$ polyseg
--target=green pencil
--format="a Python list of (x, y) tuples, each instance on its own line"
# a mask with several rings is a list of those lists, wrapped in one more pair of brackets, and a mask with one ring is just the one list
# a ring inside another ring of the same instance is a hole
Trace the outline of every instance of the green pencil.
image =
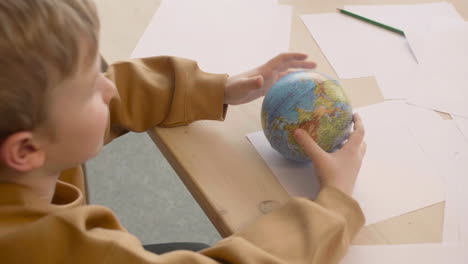
[(355, 18), (374, 25), (388, 30), (394, 32), (403, 36), (405, 36), (404, 32), (403, 31), (387, 25), (369, 19), (350, 12), (342, 9), (337, 8), (337, 10), (341, 13)]

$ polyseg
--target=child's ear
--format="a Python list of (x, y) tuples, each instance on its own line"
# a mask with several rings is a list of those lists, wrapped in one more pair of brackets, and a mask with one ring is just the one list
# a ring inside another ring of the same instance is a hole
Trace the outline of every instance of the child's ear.
[(45, 152), (41, 149), (37, 143), (33, 141), (33, 136), (31, 132), (18, 132), (11, 135), (4, 141), (0, 147), (0, 157), (4, 164), (8, 167), (16, 170), (22, 172), (27, 172), (40, 167), (44, 164), (45, 158)]

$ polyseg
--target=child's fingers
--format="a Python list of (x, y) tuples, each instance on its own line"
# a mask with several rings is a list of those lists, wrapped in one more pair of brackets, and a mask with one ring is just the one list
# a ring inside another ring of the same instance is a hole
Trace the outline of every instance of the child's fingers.
[(284, 63), (288, 61), (295, 60), (303, 60), (307, 59), (308, 55), (304, 53), (289, 52), (283, 53), (282, 53), (273, 58), (281, 62), (279, 63)]
[(353, 118), (354, 128), (355, 130), (360, 129), (364, 130), (364, 127), (362, 119), (358, 113), (354, 113), (356, 114), (353, 114)]
[(252, 77), (246, 78), (244, 78), (239, 81), (238, 86), (239, 91), (247, 92), (257, 89), (262, 88), (264, 81), (263, 76), (259, 75), (257, 75)]
[(276, 67), (278, 71), (285, 71), (292, 68), (301, 69), (312, 69), (316, 68), (317, 64), (314, 62), (309, 60), (305, 60), (306, 58), (307, 57), (299, 59), (296, 57), (292, 55), (288, 57), (278, 61), (277, 62), (274, 67)]
[(362, 144), (363, 144), (365, 133), (364, 127), (362, 121), (362, 120), (358, 114), (357, 113), (353, 115), (354, 129), (349, 138), (347, 143), (345, 144), (344, 148), (346, 148), (359, 149)]
[(286, 71), (280, 72), (278, 76), (278, 79), (280, 79), (287, 75), (291, 73), (296, 72), (296, 70), (288, 70)]
[(290, 68), (299, 68), (308, 69), (312, 69), (316, 68), (316, 63), (311, 61), (305, 61), (295, 60), (297, 61), (292, 61), (288, 63), (285, 67)]
[(363, 156), (364, 156), (367, 150), (367, 146), (366, 142), (363, 142), (362, 146), (361, 147), (360, 155)]
[(301, 146), (306, 153), (312, 160), (316, 161), (320, 159), (325, 155), (327, 154), (312, 138), (307, 132), (302, 129), (296, 129), (294, 132), (294, 137), (296, 140)]
[(282, 61), (285, 63), (289, 61), (289, 62), (296, 61), (305, 61), (308, 57), (308, 55), (304, 53), (288, 52), (287, 53), (283, 53), (278, 56), (282, 59)]

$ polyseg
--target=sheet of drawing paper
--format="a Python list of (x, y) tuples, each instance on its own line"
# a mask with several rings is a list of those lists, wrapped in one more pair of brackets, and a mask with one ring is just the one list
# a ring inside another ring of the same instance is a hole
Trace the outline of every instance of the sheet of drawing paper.
[(439, 244), (410, 244), (406, 245), (383, 245), (361, 246), (354, 246), (350, 247), (346, 255), (340, 264), (423, 264), (463, 264), (468, 263), (468, 248), (460, 246), (446, 246)]
[[(399, 102), (389, 102), (363, 108), (358, 110), (363, 120), (366, 130), (367, 153), (364, 158), (353, 196), (359, 201), (371, 201), (375, 199), (381, 199), (380, 203), (368, 202), (362, 202), (361, 206), (368, 217), (376, 222), (386, 219), (378, 211), (385, 210), (386, 214), (396, 216), (443, 201), (445, 197), (445, 185), (439, 168), (435, 167), (419, 142), (420, 134), (412, 131), (416, 128), (427, 126), (440, 119), (435, 113)], [(420, 129), (420, 133), (430, 134), (433, 132)]]
[(367, 18), (405, 31), (407, 27), (416, 23), (417, 25), (421, 24), (421, 21), (417, 21), (414, 17), (415, 14), (422, 17), (439, 16), (452, 18), (463, 22), (463, 17), (459, 14), (451, 3), (445, 2), (437, 2), (435, 3), (414, 4), (394, 5), (344, 5), (343, 9)]
[(354, 78), (375, 75), (375, 68), (381, 67), (386, 68), (391, 68), (393, 64), (411, 65), (415, 63), (409, 52), (409, 48), (405, 38), (401, 36), (339, 13), (322, 13), (320, 14), (302, 15), (301, 18), (327, 58), (338, 76), (342, 79), (347, 78)]
[[(468, 118), (468, 22), (438, 18), (429, 21), (423, 30), (419, 27), (409, 28), (407, 32), (407, 38), (418, 59), (417, 75), (415, 73), (415, 78), (419, 84), (412, 86), (409, 101), (413, 104)], [(400, 81), (405, 87), (406, 78), (401, 78)]]
[[(438, 17), (445, 18), (450, 18), (459, 21), (464, 20), (451, 3), (443, 2), (435, 3), (403, 5), (345, 5), (344, 9), (368, 18), (405, 31), (415, 26), (422, 29), (428, 25), (420, 22), (425, 20), (414, 19), (414, 14), (418, 14), (422, 18), (429, 18), (433, 20)], [(377, 82), (383, 94), (386, 99), (404, 98), (408, 98), (407, 92), (422, 84), (415, 77), (422, 74), (417, 71), (418, 67), (417, 63), (412, 63), (405, 65), (395, 64), (391, 70), (379, 67), (375, 68), (375, 74)], [(410, 50), (413, 56), (415, 51), (410, 48)]]
[(435, 162), (441, 164), (447, 164), (445, 171), (445, 176), (447, 183), (447, 193), (445, 213), (444, 234), (444, 242), (448, 244), (459, 244), (468, 245), (468, 192), (465, 190), (468, 190), (468, 142), (458, 128), (454, 121), (443, 121), (444, 125), (436, 127), (439, 133), (438, 141), (431, 144), (433, 149), (427, 148), (427, 152), (434, 157)]
[[(367, 76), (376, 76), (385, 99), (398, 99), (407, 98), (407, 88), (410, 84), (402, 86), (394, 76), (409, 75), (418, 64), (405, 37), (373, 25), (339, 13), (326, 13), (328, 14), (305, 15), (301, 17), (314, 38), (317, 42), (340, 78), (353, 78)], [(432, 3), (430, 4), (406, 5), (389, 5), (345, 6), (344, 9), (403, 30), (417, 22), (430, 20), (434, 17), (450, 17), (454, 19), (462, 19), (450, 3)]]
[[(397, 216), (444, 200), (444, 185), (443, 180), (415, 139), (416, 135), (411, 134), (409, 123), (416, 127), (423, 122), (431, 122), (440, 118), (431, 111), (421, 109), (399, 102), (390, 102), (361, 109), (360, 112), (366, 127), (366, 142), (368, 147), (366, 156), (358, 178), (353, 196), (360, 204), (366, 216), (367, 224), (375, 223), (385, 219)], [(314, 198), (318, 189), (317, 180), (313, 173), (313, 166), (305, 164), (287, 161), (270, 146), (262, 131), (246, 135), (279, 181), (291, 195), (299, 195)]]
[[(443, 176), (446, 184), (446, 195), (444, 217), (443, 242), (447, 244), (460, 244), (463, 239), (463, 221), (461, 221), (463, 206), (466, 202), (463, 192), (468, 188), (468, 143), (458, 129), (453, 121), (442, 120), (431, 125), (419, 126), (412, 129), (412, 133), (420, 135), (419, 140), (420, 144), (424, 146), (424, 151), (430, 158), (434, 166), (436, 166)], [(422, 133), (422, 131), (430, 131), (430, 133)]]
[(452, 115), (453, 120), (456, 122), (457, 126), (462, 133), (468, 141), (468, 118), (464, 118)]
[(159, 55), (166, 55), (182, 57), (196, 60), (202, 70), (209, 72), (235, 74), (260, 65), (280, 53), (288, 51), (289, 47), (291, 20), (291, 7), (278, 5), (270, 0), (248, 1), (222, 0), (168, 0), (162, 2), (136, 47), (131, 57), (143, 57)]
[[(448, 243), (468, 245), (468, 192), (465, 190), (468, 190), (468, 142), (455, 125), (453, 121), (445, 121), (447, 124), (445, 128), (445, 137), (440, 140), (447, 144), (450, 149), (446, 156), (450, 157), (452, 162), (447, 170), (447, 195), (445, 215), (445, 219), (449, 223), (444, 223), (444, 242)], [(450, 226), (450, 220), (453, 224), (453, 225), (458, 227), (458, 233), (453, 232), (454, 227)]]
[(455, 192), (452, 190), (456, 190), (456, 203), (458, 216), (459, 228), (459, 240), (462, 245), (468, 246), (468, 191), (467, 193), (468, 185), (468, 153), (465, 151), (458, 156), (456, 162), (455, 169), (457, 177), (453, 184), (451, 184), (452, 189), (447, 190), (450, 192)]
[(312, 163), (308, 162), (297, 162), (286, 159), (279, 153), (273, 149), (262, 131), (258, 131), (247, 135), (247, 137), (281, 184), (290, 195), (307, 197), (313, 199), (315, 198), (319, 191), (320, 185), (316, 176), (315, 175)]

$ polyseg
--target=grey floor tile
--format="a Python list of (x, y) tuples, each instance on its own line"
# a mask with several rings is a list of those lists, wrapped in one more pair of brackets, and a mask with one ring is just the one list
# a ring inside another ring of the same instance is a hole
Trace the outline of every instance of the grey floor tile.
[(146, 133), (137, 134), (131, 133), (115, 140), (104, 148), (102, 152), (95, 158), (87, 163), (89, 189), (91, 203), (103, 205), (111, 208), (117, 215), (124, 226), (141, 240), (143, 244), (174, 242), (199, 242), (212, 244), (221, 238), (216, 230), (163, 156), (159, 151)]

